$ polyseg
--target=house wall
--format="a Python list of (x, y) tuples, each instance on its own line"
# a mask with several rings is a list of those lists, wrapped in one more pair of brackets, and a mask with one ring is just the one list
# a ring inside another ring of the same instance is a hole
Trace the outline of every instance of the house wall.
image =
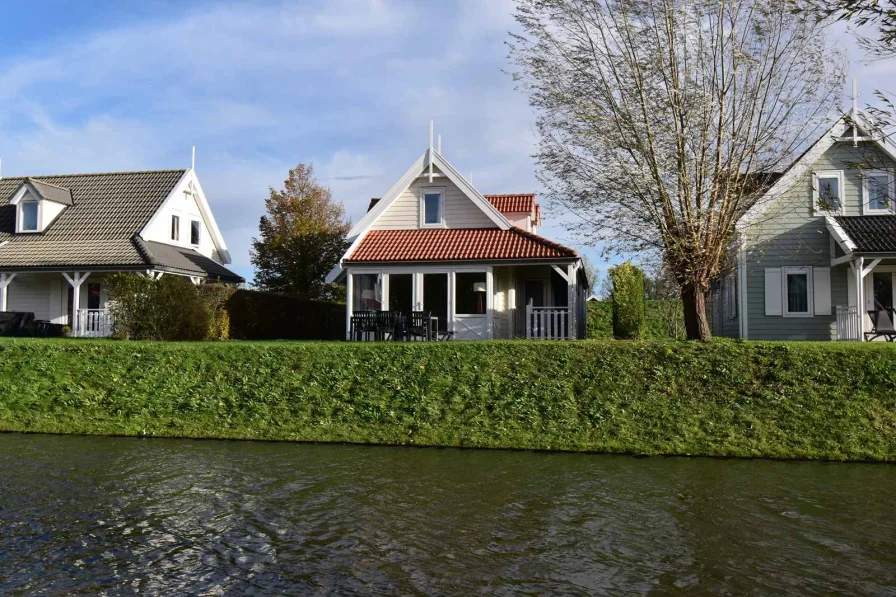
[[(433, 183), (429, 183), (428, 177), (416, 179), (374, 223), (370, 229), (420, 229), (420, 204), (421, 190), (426, 187), (445, 187), (444, 223), (446, 228), (495, 228), (496, 226), (463, 192), (446, 177), (434, 178)], [(436, 167), (433, 172), (439, 172)]]
[[(141, 234), (143, 239), (188, 248), (193, 248), (203, 255), (219, 262), (222, 261), (216, 250), (208, 224), (202, 216), (196, 199), (190, 194), (183, 192), (185, 185), (179, 185), (170, 198), (162, 206)], [(196, 247), (190, 243), (190, 221), (200, 221), (200, 244)], [(172, 216), (179, 216), (180, 232), (178, 241), (172, 240), (171, 235)]]
[[(765, 268), (793, 266), (830, 267), (831, 241), (823, 217), (813, 214), (812, 204), (813, 200), (812, 178), (811, 171), (799, 179), (767, 210), (761, 221), (747, 229), (747, 316), (748, 338), (754, 340), (836, 340), (836, 305), (847, 305), (847, 265), (831, 269), (831, 316), (798, 317), (765, 316)], [(870, 155), (884, 160), (885, 167), (893, 168), (893, 162), (868, 148), (868, 144), (861, 144), (856, 148), (850, 143), (835, 143), (812, 167), (812, 171), (829, 170), (841, 170), (843, 182), (842, 201), (842, 214), (849, 216), (861, 215), (863, 202), (861, 173), (848, 164), (867, 161)]]
[(527, 231), (531, 231), (530, 220), (530, 214), (527, 212), (510, 212), (502, 214), (508, 219), (512, 225)]

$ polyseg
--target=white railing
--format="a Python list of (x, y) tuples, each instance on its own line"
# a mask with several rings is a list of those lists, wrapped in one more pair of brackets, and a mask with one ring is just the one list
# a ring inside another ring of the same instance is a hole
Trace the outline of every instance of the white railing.
[(853, 306), (836, 306), (836, 320), (837, 340), (846, 340), (857, 341), (861, 339), (859, 314), (857, 307)]
[(537, 307), (527, 304), (526, 311), (526, 339), (569, 339), (569, 309), (565, 307)]
[(112, 318), (109, 312), (104, 309), (79, 309), (76, 313), (76, 320), (71, 332), (72, 336), (81, 337), (107, 337), (112, 335)]

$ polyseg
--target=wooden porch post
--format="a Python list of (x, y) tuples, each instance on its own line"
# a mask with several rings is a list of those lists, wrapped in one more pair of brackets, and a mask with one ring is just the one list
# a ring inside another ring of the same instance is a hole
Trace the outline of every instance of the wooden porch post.
[(864, 258), (860, 256), (854, 263), (854, 269), (856, 280), (856, 300), (858, 320), (858, 341), (864, 341), (864, 277), (863, 272), (864, 262)]
[(456, 307), (456, 272), (452, 268), (448, 275), (448, 317), (447, 328), (451, 333), (456, 333), (455, 325)]
[(350, 326), (353, 313), (353, 306), (352, 302), (353, 292), (353, 278), (351, 270), (347, 269), (346, 272), (346, 318), (346, 339), (351, 341), (351, 328)]
[(0, 312), (7, 311), (8, 305), (8, 288), (10, 284), (15, 277), (17, 273), (0, 273)]
[(73, 288), (72, 307), (72, 318), (71, 327), (73, 336), (77, 336), (80, 330), (78, 314), (80, 307), (80, 289), (84, 281), (87, 279), (91, 272), (73, 272), (71, 278), (67, 273), (62, 272), (63, 276)]
[(487, 339), (494, 339), (493, 328), (494, 304), (494, 291), (493, 268), (492, 266), (487, 266), (486, 273), (486, 312), (487, 316), (486, 320), (487, 324)]
[(567, 268), (568, 296), (568, 315), (567, 319), (568, 327), (568, 339), (575, 339), (576, 335), (576, 268), (575, 264), (569, 264)]

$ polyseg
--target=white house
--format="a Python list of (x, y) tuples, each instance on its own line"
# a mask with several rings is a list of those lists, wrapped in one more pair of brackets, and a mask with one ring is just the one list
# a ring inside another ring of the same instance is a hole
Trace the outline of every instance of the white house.
[(103, 283), (109, 273), (126, 271), (158, 276), (165, 274), (187, 276), (196, 283), (211, 279), (229, 283), (241, 283), (243, 279), (223, 266), (230, 263), (230, 255), (199, 181), (192, 169), (174, 170), (0, 178), (0, 311), (33, 312), (38, 319), (71, 326), (73, 335), (107, 335), (110, 329)]
[(436, 150), (430, 146), (382, 198), (372, 200), (367, 213), (349, 232), (350, 246), (328, 280), (346, 282), (348, 330), (354, 313), (371, 310), (400, 312), (427, 311), (437, 320), (438, 328), (458, 339), (575, 338), (584, 336), (584, 310), (585, 274), (578, 252), (536, 234), (542, 214), (533, 194), (483, 195)]

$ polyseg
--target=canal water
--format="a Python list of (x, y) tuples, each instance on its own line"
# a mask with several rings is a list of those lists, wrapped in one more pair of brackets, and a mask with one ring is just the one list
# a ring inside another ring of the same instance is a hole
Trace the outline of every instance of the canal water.
[(573, 454), (235, 442), (0, 434), (0, 594), (338, 594), (505, 595), (528, 594), (694, 594), (763, 595), (896, 594), (896, 466), (886, 465), (631, 457)]

